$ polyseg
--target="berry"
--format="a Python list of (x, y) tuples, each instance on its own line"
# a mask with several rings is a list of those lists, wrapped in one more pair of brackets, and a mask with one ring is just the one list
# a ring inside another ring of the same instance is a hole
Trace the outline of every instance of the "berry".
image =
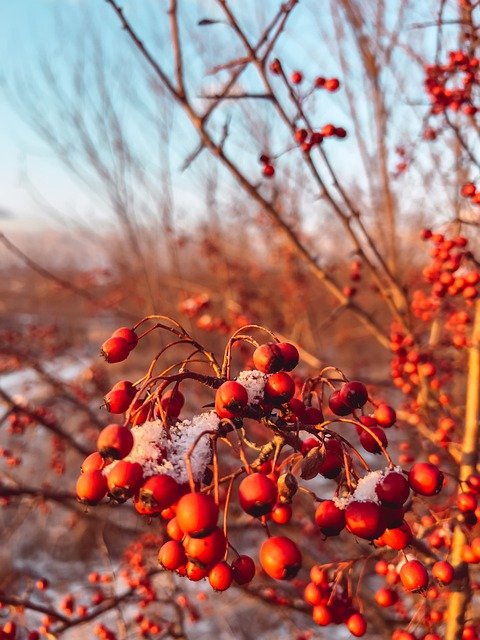
[(158, 513), (174, 504), (180, 496), (180, 487), (174, 478), (165, 474), (159, 474), (150, 477), (144, 482), (139, 492), (139, 498), (142, 503), (148, 507), (152, 508)]
[(420, 562), (416, 560), (406, 561), (400, 569), (400, 577), (403, 587), (408, 591), (415, 592), (424, 590), (428, 586), (429, 580), (427, 571), (424, 565)]
[(382, 403), (374, 410), (374, 417), (377, 423), (381, 426), (385, 428), (392, 427), (396, 420), (396, 413), (394, 409), (390, 405)]
[(262, 545), (260, 552), (260, 563), (263, 569), (270, 577), (280, 580), (290, 580), (296, 576), (301, 566), (302, 558), (300, 551), (297, 546), (291, 539), (281, 536), (268, 538)]
[(269, 342), (261, 345), (255, 349), (253, 356), (253, 360), (255, 368), (260, 371), (267, 374), (271, 373), (275, 373), (281, 370), (284, 365), (284, 358), (282, 352), (278, 346), (278, 343)]
[(393, 471), (386, 474), (384, 478), (377, 484), (375, 491), (382, 504), (388, 507), (401, 507), (407, 500), (409, 496), (410, 488), (409, 484), (406, 478), (400, 473)]
[(385, 528), (382, 517), (382, 510), (380, 506), (373, 502), (367, 501), (366, 502), (352, 501), (348, 505), (345, 511), (346, 526), (349, 531), (354, 535), (361, 538), (372, 540), (380, 536), (383, 532)]
[(108, 488), (106, 478), (100, 470), (93, 470), (82, 473), (79, 477), (76, 484), (76, 491), (78, 499), (85, 504), (90, 505), (98, 504), (105, 496)]
[(256, 570), (254, 561), (250, 556), (244, 555), (239, 555), (232, 563), (232, 573), (234, 581), (238, 584), (241, 585), (249, 583), (254, 578)]
[(240, 505), (245, 512), (255, 517), (259, 517), (270, 512), (274, 506), (277, 500), (277, 486), (270, 478), (261, 473), (252, 473), (244, 478), (239, 486), (238, 493)]
[(365, 619), (363, 615), (357, 612), (355, 612), (348, 617), (346, 621), (346, 625), (351, 634), (357, 637), (362, 637), (365, 633), (367, 628), (367, 624)]
[(114, 464), (108, 473), (107, 480), (109, 492), (112, 497), (118, 502), (122, 502), (135, 494), (140, 487), (143, 481), (143, 469), (139, 463), (120, 460)]
[(295, 383), (289, 374), (285, 372), (279, 372), (269, 376), (266, 382), (264, 390), (266, 400), (275, 406), (278, 406), (287, 402), (292, 399), (295, 392)]
[(222, 561), (213, 566), (209, 573), (208, 578), (210, 584), (215, 591), (224, 591), (228, 589), (231, 585), (233, 580), (233, 573), (232, 569), (228, 563), (224, 561)]
[(117, 424), (110, 424), (103, 429), (100, 433), (97, 440), (97, 448), (101, 456), (108, 460), (118, 460), (126, 457), (132, 449), (134, 442), (133, 435), (130, 429)]
[(324, 500), (318, 506), (315, 513), (315, 522), (324, 536), (338, 536), (345, 526), (345, 511), (338, 508), (332, 500)]
[(218, 417), (223, 418), (232, 419), (240, 415), (247, 405), (248, 403), (248, 393), (244, 386), (237, 382), (233, 381), (228, 381), (224, 383), (217, 389), (215, 399), (215, 407)]
[(180, 542), (174, 540), (170, 540), (162, 545), (159, 551), (158, 558), (159, 563), (166, 569), (173, 571), (186, 564), (187, 560), (184, 548)]
[(442, 489), (444, 478), (443, 474), (438, 467), (432, 464), (423, 462), (419, 462), (414, 464), (410, 470), (408, 478), (409, 483), (412, 490), (421, 495), (426, 496), (432, 496), (438, 494)]
[(453, 566), (449, 562), (445, 561), (438, 561), (433, 564), (432, 569), (432, 576), (439, 582), (443, 585), (448, 585), (453, 581), (455, 573)]
[(353, 409), (363, 407), (368, 400), (368, 392), (364, 384), (359, 381), (351, 381), (344, 384), (341, 388), (339, 394), (339, 398), (342, 403)]
[(218, 517), (218, 507), (212, 497), (207, 494), (196, 492), (186, 494), (178, 501), (176, 517), (179, 527), (186, 534), (192, 537), (202, 537), (206, 536), (213, 531), (217, 523)]
[(108, 363), (117, 363), (125, 360), (128, 356), (131, 350), (127, 341), (120, 337), (111, 337), (104, 342), (101, 347), (101, 354)]

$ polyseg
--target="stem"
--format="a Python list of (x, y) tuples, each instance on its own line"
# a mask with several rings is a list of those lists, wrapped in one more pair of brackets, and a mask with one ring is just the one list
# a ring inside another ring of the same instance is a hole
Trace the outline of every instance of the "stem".
[[(478, 455), (478, 442), (480, 434), (479, 420), (480, 416), (480, 300), (476, 304), (471, 346), (469, 352), (468, 378), (465, 417), (465, 425), (459, 474), (460, 481), (465, 481), (469, 475), (475, 472)], [(460, 523), (455, 526), (452, 548), (452, 563), (455, 569), (456, 578), (453, 584), (449, 602), (445, 640), (461, 640), (465, 621), (466, 611), (472, 596), (468, 564), (462, 561), (462, 549), (468, 541)]]

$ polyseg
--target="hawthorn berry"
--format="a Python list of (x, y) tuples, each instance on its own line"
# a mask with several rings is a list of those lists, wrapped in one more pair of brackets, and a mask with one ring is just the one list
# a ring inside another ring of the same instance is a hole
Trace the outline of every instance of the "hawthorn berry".
[(255, 517), (259, 517), (265, 515), (271, 511), (277, 501), (277, 486), (268, 476), (257, 472), (246, 476), (239, 485), (238, 492), (239, 502), (242, 509), (247, 513)]
[(278, 580), (290, 580), (296, 576), (301, 566), (302, 560), (302, 555), (297, 545), (289, 538), (282, 536), (268, 538), (262, 545), (260, 551), (260, 563), (264, 571), (271, 577)]
[(110, 424), (103, 429), (100, 433), (97, 440), (97, 448), (101, 456), (107, 460), (118, 460), (124, 458), (129, 454), (133, 447), (134, 441), (133, 434), (129, 428), (116, 424)]
[(184, 494), (178, 501), (176, 515), (178, 525), (183, 532), (192, 537), (203, 537), (209, 535), (216, 526), (218, 518), (218, 508), (212, 496), (203, 493), (195, 492)]

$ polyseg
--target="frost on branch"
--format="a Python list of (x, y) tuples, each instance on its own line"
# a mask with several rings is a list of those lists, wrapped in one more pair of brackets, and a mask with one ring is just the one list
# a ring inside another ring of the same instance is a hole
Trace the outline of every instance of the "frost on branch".
[[(159, 420), (150, 421), (132, 428), (134, 439), (134, 445), (130, 454), (125, 460), (141, 464), (145, 477), (160, 474), (166, 474), (172, 476), (179, 484), (188, 483), (188, 478), (185, 457), (199, 436), (206, 431), (217, 431), (219, 423), (218, 416), (213, 412), (206, 412), (193, 417), (189, 420), (178, 421), (170, 430), (170, 438), (168, 438), (163, 422)], [(211, 452), (211, 443), (209, 435), (201, 437), (195, 448), (191, 457), (191, 463), (194, 481), (200, 481), (210, 460)]]
[(337, 507), (343, 510), (347, 507), (349, 503), (353, 501), (358, 502), (373, 502), (377, 504), (381, 504), (376, 492), (376, 487), (387, 474), (391, 472), (390, 467), (382, 470), (372, 471), (367, 474), (363, 477), (359, 479), (357, 486), (353, 494), (347, 494), (341, 497), (334, 497), (333, 501)]

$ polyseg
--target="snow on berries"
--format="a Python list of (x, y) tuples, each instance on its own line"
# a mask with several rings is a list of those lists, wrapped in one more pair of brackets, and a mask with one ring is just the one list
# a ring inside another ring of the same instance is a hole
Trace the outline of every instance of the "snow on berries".
[[(311, 530), (324, 540), (339, 535), (370, 543), (373, 552), (383, 547), (392, 555), (392, 570), (409, 595), (423, 590), (429, 582), (429, 571), (420, 560), (409, 556), (403, 566), (395, 555), (410, 546), (417, 529), (404, 518), (415, 496), (433, 496), (443, 487), (443, 473), (432, 463), (416, 462), (410, 470), (394, 465), (384, 431), (396, 424), (396, 409), (372, 398), (372, 391), (360, 380), (349, 380), (336, 367), (328, 367), (310, 376), (293, 372), (299, 364), (299, 352), (292, 343), (276, 341), (269, 331), (267, 342), (258, 342), (245, 326), (230, 338), (221, 361), (197, 343), (194, 355), (156, 377), (151, 366), (138, 384), (120, 380), (105, 397), (110, 413), (125, 412), (125, 424), (109, 424), (98, 436), (98, 450), (85, 459), (77, 486), (78, 498), (88, 506), (97, 505), (106, 496), (113, 504), (132, 500), (137, 513), (150, 519), (161, 515), (168, 538), (158, 550), (159, 566), (195, 582), (207, 579), (213, 591), (225, 591), (233, 584), (247, 585), (259, 572), (264, 580), (293, 580), (303, 569), (306, 548), (301, 534), (294, 540), (284, 533), (289, 522), (294, 523), (300, 494), (312, 500)], [(366, 620), (349, 594), (350, 573), (345, 573), (342, 560), (311, 568), (311, 581), (303, 590), (304, 601), (313, 608), (312, 619), (320, 626), (343, 623), (351, 634), (359, 638), (366, 633)], [(113, 334), (115, 350), (107, 340), (107, 359), (114, 363), (149, 332), (140, 333), (139, 328), (149, 317), (131, 329), (124, 329)], [(259, 544), (242, 548), (242, 541), (231, 544), (230, 523), (239, 513), (248, 526), (261, 532)], [(233, 370), (231, 354), (232, 344), (242, 338), (252, 348), (251, 356), (255, 369)], [(472, 476), (467, 490), (456, 500), (461, 513), (478, 503), (470, 497), (476, 490), (477, 480)], [(398, 594), (387, 586), (375, 595), (379, 606), (386, 607), (398, 602)], [(452, 580), (449, 563), (437, 563), (432, 574), (440, 585)], [(175, 339), (194, 341), (184, 329), (172, 321)], [(375, 453), (383, 459), (380, 468), (371, 469), (365, 455)], [(197, 404), (199, 410), (189, 417), (180, 417), (184, 410)], [(322, 496), (318, 496), (310, 487), (321, 477)], [(192, 385), (200, 385), (204, 394), (191, 394)], [(197, 365), (202, 356), (206, 364), (204, 371)], [(347, 563), (353, 572), (356, 560)]]

